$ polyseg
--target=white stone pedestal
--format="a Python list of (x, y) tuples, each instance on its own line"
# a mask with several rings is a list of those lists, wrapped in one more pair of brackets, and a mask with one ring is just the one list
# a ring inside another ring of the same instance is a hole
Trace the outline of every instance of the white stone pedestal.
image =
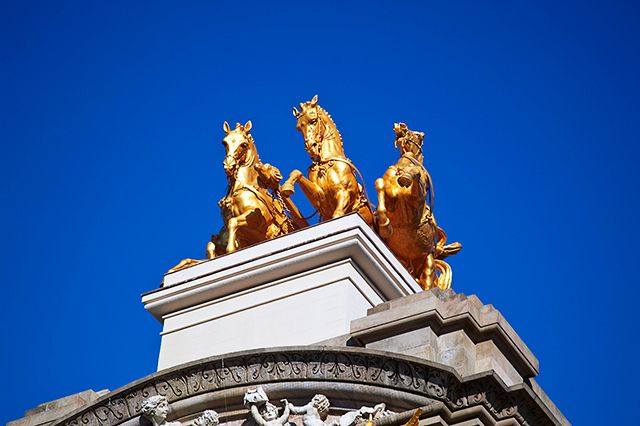
[(356, 213), (307, 228), (165, 276), (163, 287), (143, 295), (142, 303), (163, 325), (158, 370), (207, 357), (241, 350), (311, 344), (349, 334), (351, 321), (366, 316), (368, 309), (386, 301), (419, 292), (420, 288), (380, 239)]

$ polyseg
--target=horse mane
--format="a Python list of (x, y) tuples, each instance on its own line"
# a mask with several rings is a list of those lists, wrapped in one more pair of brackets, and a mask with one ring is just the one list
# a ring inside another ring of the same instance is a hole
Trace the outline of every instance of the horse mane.
[(316, 108), (320, 111), (320, 117), (322, 117), (325, 124), (331, 125), (335, 134), (336, 135), (339, 142), (341, 148), (344, 148), (343, 143), (343, 141), (340, 133), (337, 127), (330, 114), (323, 108), (316, 104)]

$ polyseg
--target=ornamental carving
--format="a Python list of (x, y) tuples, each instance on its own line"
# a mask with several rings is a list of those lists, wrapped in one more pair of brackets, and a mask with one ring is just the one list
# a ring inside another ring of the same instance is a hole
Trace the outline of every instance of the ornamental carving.
[(51, 426), (91, 426), (116, 425), (143, 414), (145, 401), (155, 396), (161, 396), (170, 406), (173, 402), (209, 392), (240, 387), (255, 388), (262, 384), (297, 381), (334, 382), (370, 385), (420, 395), (442, 402), (452, 411), (475, 406), (483, 406), (495, 420), (513, 418), (523, 425), (539, 425), (552, 424), (542, 409), (523, 385), (506, 390), (493, 375), (482, 376), (469, 381), (461, 381), (456, 374), (415, 358), (399, 356), (390, 357), (367, 349), (332, 348), (308, 349), (299, 349), (246, 353), (235, 356), (217, 357), (203, 360), (201, 364), (154, 374), (132, 386), (125, 388), (119, 392), (106, 395), (80, 412), (59, 421)]

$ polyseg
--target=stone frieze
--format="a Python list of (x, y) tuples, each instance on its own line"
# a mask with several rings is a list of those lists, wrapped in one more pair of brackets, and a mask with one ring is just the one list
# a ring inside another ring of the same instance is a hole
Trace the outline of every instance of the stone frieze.
[(295, 347), (245, 352), (210, 358), (159, 372), (105, 395), (90, 405), (71, 414), (51, 426), (91, 426), (116, 425), (141, 416), (143, 401), (155, 395), (162, 395), (170, 403), (206, 393), (237, 387), (253, 387), (263, 384), (292, 381), (307, 381), (338, 382), (370, 385), (418, 394), (443, 403), (452, 412), (470, 407), (483, 406), (496, 421), (511, 418), (523, 425), (539, 425), (554, 424), (526, 384), (517, 385), (507, 388), (493, 373), (461, 378), (452, 369), (415, 358), (360, 348)]

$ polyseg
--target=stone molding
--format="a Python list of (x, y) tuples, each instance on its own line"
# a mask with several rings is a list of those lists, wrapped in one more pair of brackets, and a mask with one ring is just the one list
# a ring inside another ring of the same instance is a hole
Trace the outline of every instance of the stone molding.
[(420, 292), (420, 287), (386, 246), (356, 212), (348, 215), (319, 224), (221, 256), (194, 266), (165, 275), (162, 287), (142, 295), (143, 306), (161, 322), (164, 315), (202, 303), (245, 290), (349, 258), (384, 301)]
[(491, 305), (485, 305), (474, 295), (457, 294), (450, 290), (444, 291), (437, 288), (383, 303), (369, 310), (367, 316), (352, 321), (350, 336), (365, 345), (371, 342), (409, 330), (413, 327), (430, 327), (438, 336), (462, 329), (475, 343), (492, 341), (512, 364), (523, 378), (536, 377), (539, 371), (539, 362), (532, 352), (517, 334), (498, 310)]
[(311, 347), (307, 346), (248, 351), (208, 358), (155, 373), (108, 394), (87, 406), (55, 422), (54, 426), (96, 426), (121, 424), (140, 416), (142, 400), (154, 395), (163, 395), (172, 403), (196, 396), (227, 389), (273, 383), (298, 381), (348, 383), (368, 385), (416, 394), (444, 404), (450, 412), (477, 408), (486, 410), (496, 422), (507, 420), (523, 425), (568, 425), (565, 419), (557, 419), (525, 383), (507, 387), (493, 372), (462, 377), (448, 367), (412, 357), (360, 348)]

